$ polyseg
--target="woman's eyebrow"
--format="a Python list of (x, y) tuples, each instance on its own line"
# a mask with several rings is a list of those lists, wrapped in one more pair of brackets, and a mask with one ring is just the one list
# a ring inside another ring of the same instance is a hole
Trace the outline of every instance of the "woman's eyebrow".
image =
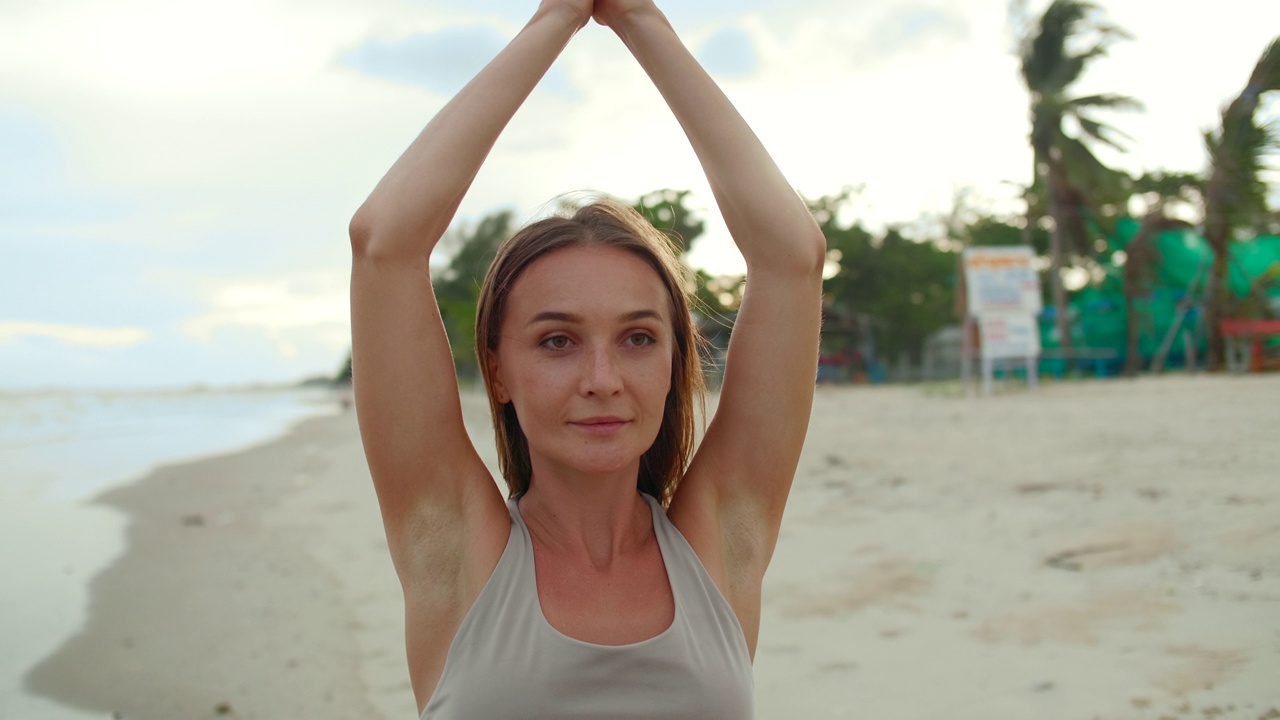
[[(534, 324), (542, 322), (559, 322), (580, 324), (585, 320), (581, 315), (558, 311), (543, 311), (536, 314), (530, 319), (529, 324)], [(622, 314), (619, 319), (625, 322), (631, 322), (644, 319), (662, 320), (661, 314), (655, 310), (643, 309)]]
[(543, 311), (536, 314), (530, 319), (529, 324), (535, 324), (541, 322), (557, 322), (578, 323), (582, 323), (582, 317), (578, 315), (570, 313), (555, 311)]
[(630, 312), (625, 314), (620, 317), (621, 320), (629, 322), (645, 319), (662, 320), (660, 313), (654, 310), (645, 309)]

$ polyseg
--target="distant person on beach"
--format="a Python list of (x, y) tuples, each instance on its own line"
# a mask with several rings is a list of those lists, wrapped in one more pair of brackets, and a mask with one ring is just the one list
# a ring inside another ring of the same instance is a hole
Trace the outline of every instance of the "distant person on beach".
[[(815, 222), (752, 131), (683, 44), (652, 0), (544, 0), (524, 29), (479, 75), (438, 113), (383, 178), (351, 221), (354, 388), (361, 435), (405, 600), (409, 670), (418, 706), (427, 718), (748, 718), (753, 714), (752, 663), (760, 626), (761, 590), (807, 429), (816, 370), (825, 241)], [(571, 38), (592, 19), (616, 32), (652, 80), (688, 136), (748, 269), (748, 282), (731, 339), (718, 408), (694, 452), (703, 381), (685, 276), (669, 240), (627, 206), (606, 198), (521, 229), (500, 248), (482, 287), (476, 322), (477, 354), (494, 418), (501, 472), (511, 494), (506, 502), (466, 434), (451, 353), (430, 282), (428, 260), (499, 134)]]

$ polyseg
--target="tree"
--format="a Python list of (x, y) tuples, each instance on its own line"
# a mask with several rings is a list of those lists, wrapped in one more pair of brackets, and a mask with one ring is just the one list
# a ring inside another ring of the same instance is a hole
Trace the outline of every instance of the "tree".
[(349, 353), (342, 367), (339, 371), (337, 375), (332, 378), (331, 382), (335, 384), (350, 383), (352, 380), (352, 358), (350, 353)]
[(684, 190), (663, 189), (650, 192), (640, 197), (632, 206), (660, 231), (666, 234), (676, 242), (681, 256), (685, 255), (692, 249), (693, 243), (705, 232), (705, 222), (695, 216), (693, 211), (688, 208), (687, 201), (692, 191)]
[[(1123, 134), (1092, 116), (1095, 110), (1139, 109), (1141, 104), (1128, 96), (1109, 94), (1074, 96), (1069, 92), (1091, 60), (1105, 55), (1112, 42), (1130, 37), (1125, 31), (1102, 20), (1098, 6), (1084, 0), (1054, 0), (1031, 28), (1023, 33), (1019, 50), (1022, 77), (1030, 94), (1031, 143), (1034, 156), (1033, 184), (1029, 190), (1029, 205), (1041, 199), (1052, 222), (1050, 245), (1050, 287), (1062, 349), (1071, 351), (1070, 329), (1062, 272), (1069, 243), (1080, 254), (1092, 253), (1085, 213), (1091, 208), (1097, 210), (1127, 196), (1127, 176), (1104, 165), (1094, 154), (1094, 147), (1103, 145), (1124, 151), (1119, 139)], [(1068, 119), (1076, 132), (1068, 135), (1066, 124)], [(1029, 211), (1028, 228), (1032, 225)]]
[[(683, 260), (692, 249), (694, 242), (704, 234), (706, 225), (687, 204), (692, 191), (686, 190), (661, 189), (650, 192), (640, 197), (632, 206), (652, 224), (674, 241)], [(728, 323), (724, 316), (731, 316), (739, 306), (744, 285), (744, 278), (740, 276), (712, 276), (703, 269), (692, 269), (695, 297), (700, 310), (708, 316), (707, 320), (716, 323)]]
[(824, 280), (824, 301), (832, 326), (859, 316), (870, 319), (875, 335), (875, 346), (882, 357), (909, 356), (919, 360), (927, 336), (951, 321), (957, 255), (936, 242), (908, 240), (898, 229), (890, 227), (879, 238), (855, 222), (847, 224), (841, 221), (839, 212), (849, 204), (851, 191), (846, 189), (842, 193), (810, 201), (809, 206), (828, 242), (828, 256), (836, 271)]
[(1219, 371), (1224, 367), (1225, 349), (1220, 327), (1228, 297), (1227, 280), (1229, 249), (1235, 231), (1242, 227), (1256, 227), (1269, 222), (1266, 201), (1266, 186), (1260, 176), (1264, 154), (1276, 146), (1276, 138), (1268, 128), (1255, 122), (1255, 112), (1263, 92), (1280, 90), (1280, 37), (1276, 37), (1264, 52), (1257, 63), (1244, 90), (1222, 111), (1221, 127), (1204, 135), (1210, 163), (1209, 177), (1205, 189), (1205, 235), (1216, 256), (1211, 270), (1205, 313), (1208, 330), (1208, 370)]
[(475, 316), (478, 302), (480, 286), (500, 244), (511, 232), (515, 221), (514, 212), (507, 208), (485, 216), (475, 225), (461, 225), (451, 229), (440, 244), (442, 250), (451, 254), (448, 264), (442, 270), (433, 273), (432, 283), (453, 354), (455, 367), (460, 377), (476, 377), (478, 370), (475, 361)]

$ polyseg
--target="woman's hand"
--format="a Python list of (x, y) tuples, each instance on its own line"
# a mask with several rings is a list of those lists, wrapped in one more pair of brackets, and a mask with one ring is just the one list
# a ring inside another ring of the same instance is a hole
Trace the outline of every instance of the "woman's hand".
[(617, 29), (619, 25), (627, 16), (640, 11), (657, 11), (653, 0), (595, 0), (592, 16), (598, 24)]
[(561, 13), (568, 17), (572, 18), (576, 25), (580, 30), (592, 17), (594, 9), (592, 0), (542, 0), (539, 9), (539, 13)]

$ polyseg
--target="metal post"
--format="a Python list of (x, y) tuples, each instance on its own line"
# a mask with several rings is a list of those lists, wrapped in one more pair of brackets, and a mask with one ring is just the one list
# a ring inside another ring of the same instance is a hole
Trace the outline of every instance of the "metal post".
[(966, 311), (962, 325), (961, 364), (961, 373), (962, 387), (967, 394), (971, 391), (973, 350), (972, 333), (972, 316)]

